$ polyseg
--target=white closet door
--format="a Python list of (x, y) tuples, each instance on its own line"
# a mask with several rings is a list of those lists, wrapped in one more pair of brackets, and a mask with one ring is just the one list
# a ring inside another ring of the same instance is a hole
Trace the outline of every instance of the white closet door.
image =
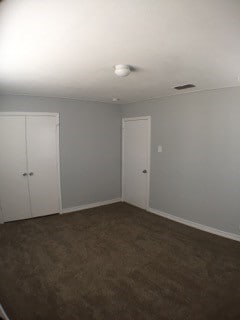
[(142, 208), (146, 209), (148, 205), (149, 189), (149, 161), (150, 139), (150, 118), (142, 119), (128, 118), (123, 120), (123, 157), (122, 161), (123, 175), (123, 184), (122, 188), (123, 194), (123, 200), (129, 203)]
[(26, 116), (26, 128), (27, 144), (29, 183), (30, 196), (31, 202), (32, 216), (34, 217), (56, 213), (60, 212), (59, 188), (57, 154), (56, 117), (52, 116)]
[(28, 218), (32, 217), (31, 216), (29, 198), (27, 169), (26, 152), (25, 125), (25, 116), (0, 116), (0, 203), (2, 210), (4, 221), (10, 221)]

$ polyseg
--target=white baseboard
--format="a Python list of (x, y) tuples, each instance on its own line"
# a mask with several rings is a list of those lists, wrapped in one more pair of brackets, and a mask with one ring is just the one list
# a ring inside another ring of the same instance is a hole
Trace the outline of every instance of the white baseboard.
[(230, 233), (214, 228), (187, 220), (158, 210), (149, 207), (147, 210), (147, 211), (157, 215), (174, 221), (203, 231), (207, 232), (223, 237), (240, 242), (240, 235), (232, 233)]
[(66, 208), (62, 209), (61, 214), (63, 214), (73, 212), (79, 211), (91, 208), (107, 205), (119, 202), (123, 201), (122, 200), (121, 198), (114, 198), (116, 199), (107, 200), (99, 202), (92, 203), (78, 206), (69, 208)]
[[(217, 235), (223, 237), (240, 242), (240, 235), (232, 233), (230, 233), (214, 228), (208, 226), (193, 222), (189, 220), (178, 217), (149, 207), (147, 211), (157, 215), (174, 221), (203, 231)], [(119, 202), (121, 202), (124, 200), (121, 198), (116, 198), (114, 199), (98, 202), (82, 205), (74, 207), (68, 208), (63, 209), (61, 213), (63, 214), (73, 212), (79, 211), (91, 208), (107, 205)]]

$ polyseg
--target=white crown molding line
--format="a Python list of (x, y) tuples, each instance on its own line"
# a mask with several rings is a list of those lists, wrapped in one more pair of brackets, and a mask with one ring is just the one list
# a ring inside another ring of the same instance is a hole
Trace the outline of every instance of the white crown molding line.
[(58, 96), (50, 95), (41, 95), (22, 93), (15, 93), (0, 91), (0, 96), (20, 96), (33, 98), (48, 99), (70, 100), (83, 102), (90, 103), (90, 102), (102, 104), (121, 105), (120, 101), (116, 102), (111, 101), (113, 100), (107, 101), (100, 99), (89, 98), (79, 97)]
[(194, 94), (208, 92), (220, 90), (225, 89), (230, 89), (239, 88), (240, 86), (238, 83), (237, 85), (225, 86), (217, 88), (203, 89), (190, 89), (189, 91), (172, 93), (170, 94), (158, 96), (155, 96), (144, 99), (129, 101), (131, 102), (120, 103), (120, 105), (129, 105), (139, 103), (146, 102), (154, 100), (164, 100), (167, 98), (184, 95)]
[(5, 91), (0, 91), (0, 95), (5, 96), (3, 95), (10, 96), (23, 96), (39, 98), (61, 99), (72, 100), (83, 102), (92, 102), (104, 104), (107, 104), (123, 106), (128, 105), (156, 100), (163, 100), (163, 99), (176, 96), (181, 95), (191, 94), (204, 92), (213, 91), (224, 89), (228, 89), (240, 87), (240, 85), (236, 83), (236, 85), (225, 86), (221, 87), (206, 89), (192, 89), (186, 92), (178, 92), (165, 95), (155, 96), (143, 99), (138, 100), (134, 100), (127, 102), (128, 101), (122, 102), (121, 100), (117, 102), (103, 100), (99, 98), (74, 97), (64, 96), (44, 95), (38, 94), (16, 93), (12, 93), (8, 91), (4, 92)]
[(113, 198), (115, 199), (107, 200), (99, 202), (92, 203), (78, 206), (67, 208), (62, 209), (61, 214), (65, 214), (67, 213), (81, 211), (87, 209), (98, 207), (115, 203), (120, 202), (122, 202), (122, 199), (120, 198)]
[(166, 213), (149, 207), (147, 210), (149, 212), (154, 214), (168, 219), (185, 225), (210, 233), (226, 238), (240, 242), (240, 235), (223, 231), (218, 229), (214, 228), (208, 226), (193, 222), (189, 220), (178, 217), (171, 214)]

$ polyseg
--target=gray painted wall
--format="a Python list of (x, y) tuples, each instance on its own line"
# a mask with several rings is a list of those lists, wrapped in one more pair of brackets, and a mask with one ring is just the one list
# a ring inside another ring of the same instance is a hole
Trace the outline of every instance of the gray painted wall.
[[(122, 117), (131, 117), (147, 115), (152, 116), (151, 176), (150, 206), (164, 212), (225, 231), (239, 234), (240, 214), (240, 88), (225, 89), (186, 94), (122, 106)], [(163, 145), (163, 153), (157, 153), (157, 145)]]
[[(74, 100), (19, 96), (0, 96), (0, 111), (60, 112), (60, 151), (62, 196), (64, 208), (120, 197), (120, 181), (121, 153), (120, 148), (121, 132), (120, 128), (121, 108), (123, 117), (152, 115), (151, 179), (150, 202), (151, 207), (183, 218), (222, 230), (239, 234), (240, 214), (240, 88), (233, 88), (186, 94), (122, 106), (90, 102), (82, 102)], [(163, 153), (157, 153), (157, 145), (163, 145)]]
[(121, 120), (120, 107), (116, 105), (90, 102), (84, 102), (66, 99), (60, 99), (20, 96), (0, 96), (0, 111), (52, 112), (56, 112), (60, 113), (60, 151), (61, 173), (62, 200), (64, 208), (72, 207), (95, 202), (107, 200), (120, 197), (121, 190), (120, 183), (120, 147), (121, 135), (120, 122)]

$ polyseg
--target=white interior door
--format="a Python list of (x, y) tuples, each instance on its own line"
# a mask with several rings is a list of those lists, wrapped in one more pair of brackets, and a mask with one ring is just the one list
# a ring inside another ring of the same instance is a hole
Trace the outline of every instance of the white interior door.
[(123, 155), (122, 164), (122, 186), (123, 200), (129, 203), (137, 206), (146, 209), (148, 205), (149, 192), (150, 158), (150, 117), (146, 117), (142, 118), (131, 118), (123, 119), (123, 144), (122, 157)]
[(30, 195), (32, 215), (34, 217), (56, 213), (60, 212), (59, 184), (57, 144), (57, 124), (55, 116), (34, 116), (26, 116), (26, 126), (27, 148), (28, 162), (29, 184)]
[(29, 218), (31, 217), (29, 198), (27, 169), (26, 152), (25, 125), (25, 116), (0, 116), (0, 203), (4, 221), (10, 221)]

